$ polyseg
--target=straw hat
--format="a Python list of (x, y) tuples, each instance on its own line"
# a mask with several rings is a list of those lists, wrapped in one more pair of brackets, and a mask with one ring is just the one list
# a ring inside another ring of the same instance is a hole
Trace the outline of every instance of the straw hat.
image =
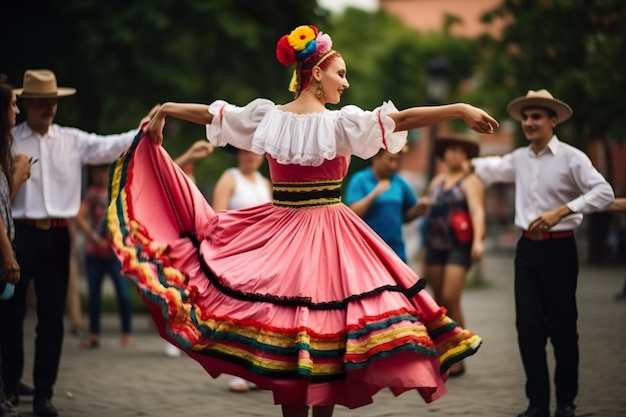
[(464, 149), (468, 159), (474, 158), (478, 156), (480, 147), (478, 141), (470, 137), (458, 134), (451, 133), (437, 138), (435, 142), (435, 149), (434, 149), (436, 156), (442, 160), (446, 150), (449, 146), (459, 146)]
[(23, 80), (23, 88), (19, 88), (14, 90), (17, 96), (25, 98), (49, 98), (67, 96), (75, 94), (76, 88), (58, 87), (56, 77), (52, 71), (45, 69), (37, 69), (35, 70), (27, 70), (24, 75)]
[(516, 98), (509, 103), (507, 107), (508, 112), (516, 121), (522, 121), (521, 114), (522, 110), (529, 107), (540, 107), (549, 109), (555, 112), (558, 119), (558, 123), (562, 123), (572, 116), (573, 112), (570, 106), (564, 102), (554, 98), (545, 88), (537, 91), (529, 90), (525, 96)]

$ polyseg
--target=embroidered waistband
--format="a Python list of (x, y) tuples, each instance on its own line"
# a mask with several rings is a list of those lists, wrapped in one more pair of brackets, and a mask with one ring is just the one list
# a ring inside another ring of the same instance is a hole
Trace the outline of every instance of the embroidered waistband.
[(337, 204), (341, 202), (342, 188), (342, 180), (333, 180), (331, 181), (305, 182), (275, 182), (272, 184), (273, 190), (273, 204), (277, 206), (299, 208), (329, 205)]

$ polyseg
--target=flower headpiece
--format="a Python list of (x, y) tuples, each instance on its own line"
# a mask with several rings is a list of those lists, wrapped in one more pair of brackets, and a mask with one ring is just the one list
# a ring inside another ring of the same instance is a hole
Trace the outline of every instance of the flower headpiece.
[[(332, 50), (332, 41), (329, 35), (319, 31), (317, 27), (312, 25), (304, 25), (296, 28), (287, 35), (283, 35), (279, 40), (276, 47), (276, 56), (279, 62), (287, 67), (296, 64), (300, 67), (306, 67), (311, 68), (321, 63), (336, 52)], [(298, 68), (296, 68), (290, 84), (289, 90), (295, 92), (296, 90)]]

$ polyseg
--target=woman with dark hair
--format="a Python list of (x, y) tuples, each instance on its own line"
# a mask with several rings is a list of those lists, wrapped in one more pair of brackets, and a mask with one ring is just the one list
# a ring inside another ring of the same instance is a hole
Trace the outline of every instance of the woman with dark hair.
[[(0, 73), (0, 219), (0, 257), (0, 302), (9, 302), (15, 284), (20, 279), (20, 269), (14, 255), (13, 242), (15, 233), (11, 208), (11, 199), (19, 187), (30, 175), (30, 161), (25, 155), (21, 154), (14, 157), (12, 153), (13, 138), (10, 130), (16, 124), (16, 117), (19, 113), (16, 94), (8, 83), (5, 75)], [(0, 417), (14, 417), (19, 415), (4, 392), (1, 362), (0, 364)], [(11, 341), (0, 341), (0, 350), (2, 343)]]
[[(479, 261), (484, 253), (483, 239), (485, 234), (484, 189), (478, 177), (465, 169), (467, 162), (479, 154), (479, 142), (465, 135), (450, 134), (435, 141), (435, 153), (443, 163), (445, 169), (430, 182), (428, 189), (428, 203), (430, 209), (426, 219), (425, 242), (426, 252), (424, 273), (433, 292), (435, 301), (446, 308), (449, 316), (461, 326), (466, 326), (461, 304), (461, 299), (467, 275), (473, 263)], [(460, 360), (450, 368), (450, 376), (460, 376), (466, 371)]]
[[(107, 222), (125, 274), (136, 282), (163, 336), (180, 347), (215, 377), (225, 373), (238, 376), (272, 392), (285, 417), (305, 417), (312, 406), (314, 417), (331, 416), (336, 403), (353, 409), (371, 403), (375, 393), (388, 387), (395, 396), (407, 391), (418, 393), (429, 403), (445, 393), (446, 372), (451, 364), (476, 352), (481, 342), (480, 337), (456, 325), (424, 290), (425, 283), (341, 199), (341, 187), (352, 155), (369, 159), (382, 148), (397, 154), (407, 143), (407, 130), (458, 118), (480, 133), (491, 133), (498, 122), (482, 110), (463, 103), (398, 111), (390, 101), (369, 112), (352, 105), (333, 112), (325, 106), (338, 103), (348, 86), (346, 64), (328, 36), (313, 26), (300, 26), (279, 40), (275, 52), (280, 63), (295, 67), (291, 89), (297, 98), (280, 106), (267, 99), (256, 99), (242, 108), (219, 99), (211, 104), (164, 103), (144, 132), (115, 164), (110, 178), (111, 196)], [(215, 211), (161, 147), (165, 118), (171, 116), (207, 126), (207, 138), (216, 146), (232, 145), (267, 157), (273, 190), (272, 202), (238, 210)]]

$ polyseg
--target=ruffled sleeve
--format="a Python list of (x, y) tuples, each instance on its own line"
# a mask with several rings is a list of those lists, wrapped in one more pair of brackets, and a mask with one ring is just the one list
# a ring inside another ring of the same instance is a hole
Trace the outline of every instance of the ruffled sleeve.
[(255, 133), (260, 123), (268, 112), (276, 106), (271, 100), (258, 98), (254, 100), (245, 106), (241, 107), (230, 104), (222, 100), (217, 100), (210, 104), (209, 111), (214, 116), (211, 124), (206, 126), (206, 135), (208, 140), (216, 146), (224, 146), (229, 144), (243, 150), (252, 150), (252, 144)]
[(340, 109), (335, 131), (337, 151), (337, 155), (354, 155), (364, 159), (372, 158), (380, 149), (386, 149), (393, 154), (398, 152), (406, 145), (408, 135), (406, 131), (395, 132), (395, 121), (388, 115), (398, 111), (392, 102), (385, 102), (380, 106), (371, 111), (365, 111), (356, 106), (349, 105)]

